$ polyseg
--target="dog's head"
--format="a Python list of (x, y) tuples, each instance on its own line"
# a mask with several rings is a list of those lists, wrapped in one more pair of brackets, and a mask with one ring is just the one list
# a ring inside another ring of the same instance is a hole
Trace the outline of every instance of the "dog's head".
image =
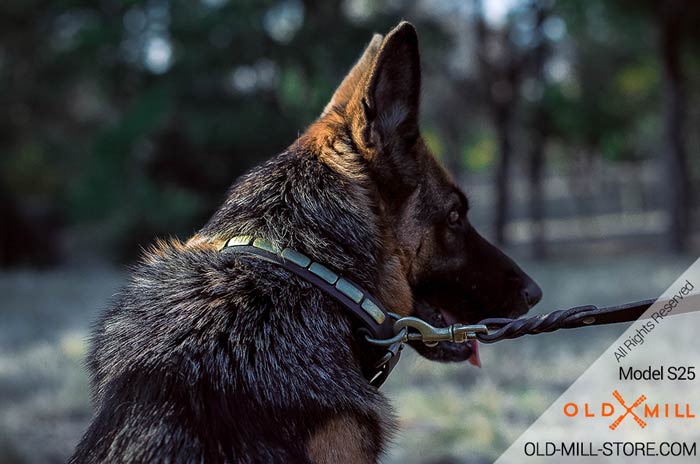
[[(379, 207), (389, 247), (387, 254), (399, 262), (392, 278), (402, 280), (392, 286), (398, 293), (401, 289), (410, 294), (409, 308), (388, 306), (403, 315), (415, 315), (438, 327), (457, 322), (474, 323), (486, 317), (515, 317), (523, 314), (541, 299), (541, 291), (537, 284), (509, 258), (479, 235), (469, 222), (467, 198), (431, 154), (420, 135), (418, 120), (421, 75), (417, 33), (411, 24), (403, 22), (385, 37), (375, 36), (360, 59), (342, 83), (326, 108), (323, 116), (342, 124), (350, 135), (354, 149), (360, 152), (370, 168), (372, 183), (380, 199)], [(467, 346), (442, 343), (432, 349), (418, 342), (415, 347), (420, 353), (431, 359), (456, 361), (468, 358), (472, 352)], [(406, 302), (400, 295), (388, 295), (395, 302)]]

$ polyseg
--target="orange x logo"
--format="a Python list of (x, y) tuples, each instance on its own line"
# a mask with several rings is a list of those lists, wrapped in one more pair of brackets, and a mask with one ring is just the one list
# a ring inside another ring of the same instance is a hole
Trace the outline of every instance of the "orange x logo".
[(619, 416), (609, 427), (611, 430), (615, 430), (624, 419), (628, 415), (632, 415), (634, 419), (637, 423), (642, 429), (648, 425), (632, 410), (642, 404), (648, 398), (644, 395), (641, 395), (632, 405), (628, 407), (625, 403), (623, 398), (617, 390), (614, 390), (613, 395), (618, 401), (625, 409), (625, 413)]

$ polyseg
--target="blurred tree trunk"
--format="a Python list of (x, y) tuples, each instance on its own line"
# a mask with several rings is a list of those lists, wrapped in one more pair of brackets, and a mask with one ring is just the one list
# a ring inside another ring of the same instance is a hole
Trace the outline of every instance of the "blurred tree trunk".
[(465, 173), (463, 167), (461, 157), (461, 147), (460, 143), (461, 133), (463, 129), (461, 118), (455, 118), (450, 114), (446, 114), (443, 124), (446, 144), (444, 154), (445, 165), (448, 170), (458, 182), (462, 181)]
[(684, 145), (684, 134), (683, 129), (685, 112), (684, 79), (681, 59), (682, 23), (687, 4), (686, 0), (665, 0), (658, 3), (659, 10), (657, 15), (659, 30), (659, 59), (661, 63), (663, 83), (664, 152), (667, 180), (664, 187), (668, 190), (669, 213), (670, 217), (669, 232), (670, 245), (673, 251), (682, 252), (687, 248), (690, 207), (690, 183), (687, 156)]
[(532, 118), (531, 127), (531, 141), (528, 171), (530, 224), (532, 229), (532, 240), (531, 244), (532, 254), (535, 259), (544, 259), (546, 255), (546, 250), (544, 234), (544, 200), (542, 180), (542, 175), (545, 164), (545, 153), (549, 130), (549, 113), (545, 103), (544, 95), (546, 84), (546, 79), (544, 69), (549, 50), (543, 29), (543, 25), (549, 13), (538, 1), (533, 4), (535, 10), (535, 23), (534, 31), (536, 43), (533, 53), (533, 79), (537, 82), (538, 90), (538, 96)]
[(509, 214), (510, 204), (510, 175), (509, 177), (511, 162), (510, 117), (508, 113), (508, 108), (501, 108), (499, 107), (494, 109), (494, 121), (498, 140), (499, 156), (496, 174), (496, 208), (494, 222), (494, 233), (496, 243), (501, 246), (506, 244), (505, 229)]
[[(509, 214), (510, 200), (510, 169), (512, 162), (512, 148), (510, 127), (515, 108), (517, 91), (520, 81), (522, 62), (511, 39), (510, 24), (504, 26), (504, 30), (498, 33), (485, 23), (481, 0), (474, 0), (474, 6), (476, 25), (476, 44), (480, 75), (485, 97), (488, 101), (497, 139), (499, 154), (495, 177), (496, 189), (496, 209), (494, 219), (494, 238), (498, 245), (506, 245), (505, 228)], [(499, 49), (495, 56), (489, 54), (489, 50)], [(498, 40), (498, 46), (492, 47), (490, 42)]]
[[(532, 240), (531, 244), (532, 254), (534, 258), (540, 260), (546, 258), (547, 253), (545, 241), (544, 214), (544, 205), (545, 201), (543, 191), (542, 178), (542, 174), (545, 163), (545, 149), (547, 138), (545, 123), (542, 122), (535, 125), (532, 135), (532, 143), (529, 161), (529, 206), (530, 221), (532, 230)], [(547, 116), (544, 109), (541, 105), (536, 112), (536, 118), (543, 121)]]

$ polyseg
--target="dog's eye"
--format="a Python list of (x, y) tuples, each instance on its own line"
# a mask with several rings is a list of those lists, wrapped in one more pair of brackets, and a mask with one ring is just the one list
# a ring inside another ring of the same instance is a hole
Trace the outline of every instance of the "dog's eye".
[(451, 225), (455, 225), (459, 223), (461, 215), (460, 215), (459, 211), (455, 210), (452, 210), (449, 214), (448, 219), (448, 223)]

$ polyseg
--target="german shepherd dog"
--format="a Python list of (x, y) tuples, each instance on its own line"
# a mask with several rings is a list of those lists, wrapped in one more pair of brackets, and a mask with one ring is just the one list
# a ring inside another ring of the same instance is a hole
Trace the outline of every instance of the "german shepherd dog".
[[(419, 132), (420, 65), (417, 33), (412, 25), (403, 21), (385, 37), (376, 34), (318, 119), (286, 151), (240, 178), (206, 226), (186, 242), (160, 242), (145, 254), (116, 300), (95, 325), (89, 357), (95, 415), (72, 457), (72, 463), (123, 462), (219, 463), (322, 462), (377, 462), (396, 427), (388, 400), (363, 377), (364, 347), (355, 336), (353, 319), (337, 302), (306, 281), (273, 264), (250, 256), (220, 251), (227, 239), (237, 235), (259, 236), (280, 247), (290, 247), (348, 277), (369, 291), (389, 310), (403, 316), (414, 315), (438, 327), (454, 322), (473, 323), (485, 317), (515, 317), (523, 314), (542, 297), (540, 289), (515, 263), (481, 237), (469, 223), (467, 199), (430, 153)], [(419, 343), (413, 347), (426, 358), (442, 361), (478, 361), (466, 345), (441, 343), (432, 348)]]

